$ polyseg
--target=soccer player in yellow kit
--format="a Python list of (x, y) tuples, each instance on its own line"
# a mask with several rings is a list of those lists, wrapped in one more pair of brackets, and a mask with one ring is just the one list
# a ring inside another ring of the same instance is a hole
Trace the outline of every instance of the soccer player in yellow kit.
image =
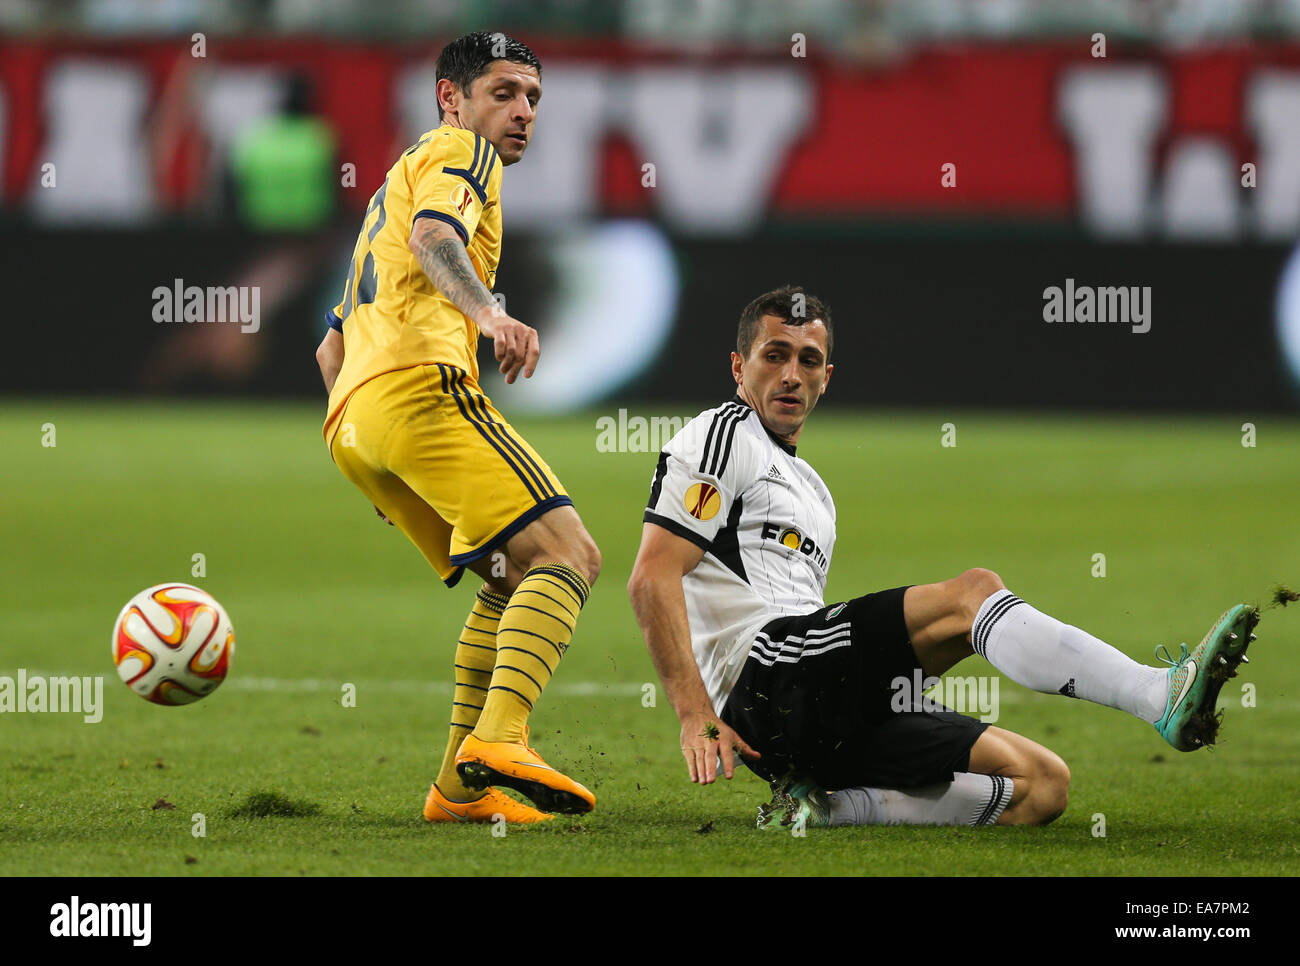
[[(457, 644), (449, 745), (423, 811), (428, 821), (490, 821), (498, 812), (513, 822), (541, 822), (552, 812), (581, 813), (595, 807), (591, 791), (549, 766), (527, 744), (527, 719), (572, 638), (578, 615), (600, 570), (600, 553), (551, 468), (504, 419), (479, 387), (476, 348), (480, 334), (491, 339), (506, 382), (532, 375), (540, 355), (537, 331), (504, 313), (490, 292), (501, 250), (501, 168), (521, 160), (531, 135), (541, 93), (539, 60), (527, 46), (502, 34), (479, 32), (447, 44), (437, 60), (437, 94), (441, 126), (427, 132), (398, 158), (368, 206), (340, 303), (333, 311), (317, 356), (330, 396), (324, 435), (335, 463), (387, 519), (407, 535), (450, 588), (468, 568), (484, 580)], [(512, 787), (534, 801), (535, 809), (493, 788)]]

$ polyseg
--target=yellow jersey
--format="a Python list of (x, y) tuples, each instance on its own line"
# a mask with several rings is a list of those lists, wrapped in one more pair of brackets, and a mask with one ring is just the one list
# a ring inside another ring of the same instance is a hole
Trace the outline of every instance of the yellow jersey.
[(467, 371), (476, 382), (478, 327), (432, 284), (408, 246), (414, 222), (424, 216), (448, 223), (461, 238), (478, 277), (490, 291), (493, 287), (501, 248), (500, 194), (502, 166), (494, 146), (473, 131), (443, 125), (427, 132), (400, 156), (368, 204), (340, 303), (329, 314), (328, 323), (343, 333), (345, 351), (343, 365), (330, 395), (324, 433), (327, 441), (344, 403), (357, 388), (379, 374), (424, 364), (445, 363)]

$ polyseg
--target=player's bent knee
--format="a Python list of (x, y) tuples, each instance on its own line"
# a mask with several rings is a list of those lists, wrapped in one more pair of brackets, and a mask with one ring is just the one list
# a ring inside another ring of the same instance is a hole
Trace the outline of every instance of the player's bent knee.
[(958, 578), (962, 586), (962, 602), (967, 615), (973, 620), (983, 602), (996, 592), (1005, 589), (1005, 585), (998, 574), (985, 568), (973, 568), (966, 571)]
[(589, 536), (586, 541), (585, 558), (582, 565), (576, 566), (587, 581), (589, 586), (593, 587), (601, 571), (602, 559), (600, 551), (595, 543)]
[(1034, 779), (1016, 779), (1017, 783), (1024, 782), (1027, 786), (1027, 792), (1022, 801), (1007, 810), (1005, 821), (1001, 824), (1043, 826), (1051, 823), (1065, 813), (1068, 803), (1068, 786), (1036, 778)]
[(1048, 825), (1064, 814), (1068, 805), (1068, 786), (1058, 786), (1046, 790), (1042, 799), (1037, 804), (1035, 825)]
[(989, 774), (999, 774), (1014, 778), (1013, 797), (998, 824), (1011, 825), (1046, 825), (1062, 815), (1067, 808), (1070, 773), (1067, 765), (1055, 752), (1021, 736), (995, 728), (987, 729), (972, 748), (971, 770)]
[(582, 574), (589, 587), (593, 587), (600, 573), (602, 561), (600, 551), (594, 542), (584, 530), (576, 544), (564, 554), (562, 562), (572, 567)]
[(580, 524), (570, 540), (566, 541), (567, 545), (563, 553), (563, 562), (580, 572), (590, 587), (594, 585), (600, 573), (602, 562), (600, 550), (585, 528)]
[(1005, 585), (998, 574), (991, 570), (983, 568), (973, 568), (964, 572), (960, 578), (967, 586), (969, 593), (980, 598), (981, 602), (989, 596), (999, 590), (1005, 589)]
[(517, 586), (517, 583), (489, 577), (484, 579), (484, 584), (489, 592), (506, 598), (512, 596)]
[(549, 513), (530, 524), (506, 546), (512, 560), (522, 573), (544, 564), (557, 563), (571, 567), (579, 572), (590, 588), (599, 576), (602, 561), (599, 549), (571, 507), (563, 507), (558, 511)]
[(1055, 810), (1052, 819), (1058, 817), (1065, 812), (1068, 806), (1069, 790), (1071, 778), (1068, 766), (1058, 758), (1056, 758), (1057, 765), (1052, 777)]
[(1070, 777), (1068, 766), (1055, 754), (1045, 749), (1046, 753), (1036, 764), (1036, 768), (1031, 789), (1033, 824), (1046, 825), (1063, 815), (1067, 808)]

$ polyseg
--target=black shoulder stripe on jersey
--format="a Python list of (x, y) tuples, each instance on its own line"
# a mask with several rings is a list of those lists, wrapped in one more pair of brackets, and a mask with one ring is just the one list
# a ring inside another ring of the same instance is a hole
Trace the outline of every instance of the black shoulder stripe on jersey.
[(431, 209), (423, 209), (417, 212), (412, 221), (412, 225), (421, 218), (430, 218), (444, 222), (455, 230), (465, 245), (469, 244), (469, 237), (465, 226), (456, 218), (446, 213)]
[(492, 150), (490, 145), (480, 136), (476, 134), (474, 155), (469, 169), (444, 166), (443, 173), (457, 175), (466, 181), (475, 192), (481, 204), (486, 202), (486, 179), (482, 174), (482, 169), (490, 156), (488, 152)]
[(725, 414), (724, 418), (719, 424), (717, 436), (709, 464), (705, 471), (716, 478), (720, 478), (722, 470), (725, 466), (731, 450), (735, 426), (742, 420), (748, 416), (749, 409), (741, 407), (733, 407)]
[(468, 170), (448, 167), (443, 168), (444, 173), (458, 176), (465, 180), (475, 193), (479, 199), (480, 203), (486, 203), (486, 187), (475, 181)]
[(713, 473), (711, 468), (717, 461), (717, 454), (721, 447), (723, 438), (728, 421), (749, 410), (729, 403), (723, 406), (714, 414), (704, 445), (701, 461), (699, 465), (700, 472), (707, 473)]
[(738, 541), (738, 528), (743, 506), (743, 498), (738, 494), (734, 499), (726, 523), (717, 533), (712, 543), (707, 549), (716, 559), (733, 572), (743, 581), (748, 582)]
[(649, 502), (647, 504), (647, 509), (653, 509), (657, 504), (661, 493), (663, 480), (666, 473), (668, 455), (666, 451), (661, 451), (654, 475), (650, 492)]
[(716, 433), (718, 426), (723, 414), (720, 409), (713, 417), (707, 434), (701, 455), (701, 461), (698, 469), (702, 472), (706, 461)]
[(486, 187), (490, 173), (497, 156), (494, 146), (484, 138), (483, 143), (482, 160), (476, 165), (471, 168), (475, 173), (476, 180)]
[(475, 155), (470, 167), (470, 170), (475, 172), (477, 178), (482, 158), (485, 153), (486, 139), (476, 133), (475, 136)]
[(643, 522), (654, 524), (672, 533), (689, 541), (705, 551), (710, 549), (711, 543), (709, 539), (672, 519), (647, 509), (643, 515)]
[(729, 423), (719, 466), (715, 473), (716, 477), (720, 479), (725, 471), (732, 448), (732, 444), (737, 426), (747, 418), (752, 410), (745, 408), (738, 416)]

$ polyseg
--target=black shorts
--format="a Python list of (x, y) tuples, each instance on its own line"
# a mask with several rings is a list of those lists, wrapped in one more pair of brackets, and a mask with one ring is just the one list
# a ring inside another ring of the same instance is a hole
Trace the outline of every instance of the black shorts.
[(897, 678), (912, 682), (920, 667), (902, 616), (905, 586), (864, 596), (808, 614), (776, 619), (762, 629), (723, 710), (722, 719), (763, 756), (749, 767), (771, 782), (796, 769), (827, 789), (854, 787), (911, 788), (951, 781), (954, 773), (968, 770), (970, 749), (989, 724), (949, 710), (923, 710), (901, 700)]

